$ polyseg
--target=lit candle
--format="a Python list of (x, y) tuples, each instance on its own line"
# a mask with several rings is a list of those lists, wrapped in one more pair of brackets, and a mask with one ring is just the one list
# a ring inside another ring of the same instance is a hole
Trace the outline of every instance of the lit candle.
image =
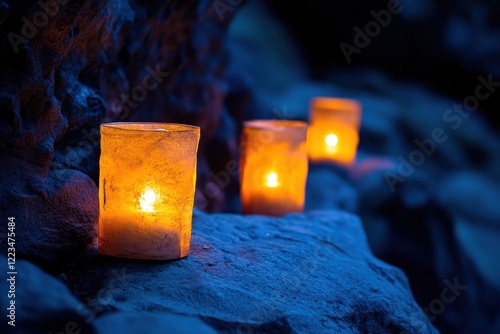
[(293, 212), (302, 212), (304, 207), (305, 189), (308, 166), (307, 149), (306, 144), (307, 126), (306, 122), (294, 121), (255, 120), (244, 123), (242, 138), (242, 151), (240, 165), (241, 197), (244, 214), (258, 214), (274, 216), (279, 216)]
[(308, 153), (312, 162), (333, 162), (341, 165), (348, 166), (355, 162), (357, 149), (359, 140), (359, 131), (361, 115), (361, 106), (357, 101), (348, 99), (319, 97), (311, 100), (308, 133)]
[(98, 248), (100, 253), (112, 256), (139, 259), (165, 260), (187, 257), (190, 247), (192, 216), (196, 178), (197, 153), (200, 131), (198, 127), (179, 124), (149, 123), (108, 123), (101, 125), (101, 144), (99, 198), (100, 203)]

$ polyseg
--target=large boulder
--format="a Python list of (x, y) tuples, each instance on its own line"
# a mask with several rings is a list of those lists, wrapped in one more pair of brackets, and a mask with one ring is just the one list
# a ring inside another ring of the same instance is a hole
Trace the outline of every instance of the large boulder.
[[(119, 334), (132, 333), (170, 333), (177, 334), (192, 333), (211, 334), (216, 333), (211, 328), (198, 319), (170, 314), (157, 314), (114, 312), (102, 317), (96, 317), (95, 312), (89, 309), (75, 298), (62, 282), (44, 272), (34, 265), (26, 261), (18, 261), (16, 265), (17, 275), (9, 276), (8, 289), (0, 295), (0, 305), (2, 310), (6, 310), (7, 318), (0, 323), (0, 333), (28, 333), (105, 334), (110, 332)], [(0, 256), (1, 263), (7, 263), (7, 258)]]
[[(97, 188), (94, 182), (84, 173), (68, 169), (52, 171), (43, 179), (38, 178), (35, 167), (18, 159), (7, 157), (0, 166), (0, 183), (5, 186), (0, 186), (0, 209), (6, 222), (0, 225), (0, 243), (3, 254), (7, 254), (8, 243), (7, 232), (14, 232), (15, 247), (17, 257), (29, 259), (49, 270), (54, 271), (60, 270), (73, 258), (95, 244), (97, 235), (98, 204), (97, 197)], [(14, 225), (12, 229), (8, 230), (7, 218), (13, 218)]]
[[(73, 296), (64, 284), (27, 261), (17, 261), (15, 268), (17, 274), (7, 276), (10, 280), (7, 285), (2, 284), (2, 292), (0, 296), (0, 303), (3, 314), (7, 314), (7, 318), (3, 315), (0, 325), (0, 332), (5, 333), (77, 333), (78, 328), (82, 333), (96, 333), (82, 315), (86, 307)], [(7, 263), (7, 257), (0, 256), (1, 263)]]
[(433, 333), (437, 332), (414, 300), (406, 278), (402, 271), (379, 260), (369, 250), (360, 221), (356, 216), (338, 211), (319, 211), (307, 214), (291, 214), (281, 218), (224, 214), (211, 215), (195, 212), (190, 256), (181, 260), (166, 262), (138, 261), (106, 257), (94, 250), (86, 252), (66, 272), (70, 289), (99, 316), (115, 310), (131, 312), (171, 312), (204, 320), (219, 331), (263, 333), (276, 332), (295, 333), (380, 333), (384, 332)]
[(488, 280), (490, 284), (495, 285), (497, 290), (500, 290), (500, 267), (496, 264), (500, 263), (500, 253), (490, 251), (496, 248), (500, 241), (500, 208), (497, 203), (500, 198), (500, 182), (492, 178), (477, 172), (469, 171), (455, 173), (445, 178), (441, 184), (437, 197), (438, 201), (449, 211), (455, 222), (455, 232), (464, 250), (476, 265), (480, 273)]
[[(500, 310), (498, 302), (500, 291), (494, 281), (497, 274), (495, 259), (499, 258), (493, 250), (498, 241), (498, 230), (481, 224), (479, 219), (467, 220), (453, 216), (462, 212), (471, 212), (465, 208), (475, 202), (469, 196), (470, 203), (457, 201), (468, 197), (443, 191), (439, 202), (433, 192), (434, 182), (418, 173), (399, 185), (391, 192), (385, 181), (385, 171), (379, 170), (358, 180), (361, 202), (360, 207), (373, 251), (381, 260), (401, 268), (409, 279), (415, 299), (435, 326), (444, 333), (496, 333), (493, 329)], [(454, 184), (445, 182), (443, 186), (450, 187)], [(449, 200), (448, 209), (442, 205)], [(457, 192), (461, 184), (455, 184)], [(488, 239), (485, 235), (486, 231), (490, 234)], [(451, 210), (451, 202), (456, 207)]]

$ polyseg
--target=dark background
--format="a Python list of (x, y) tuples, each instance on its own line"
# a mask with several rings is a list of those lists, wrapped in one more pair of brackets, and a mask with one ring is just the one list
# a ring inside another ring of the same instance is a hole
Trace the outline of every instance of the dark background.
[[(394, 79), (410, 79), (421, 83), (453, 98), (464, 98), (474, 89), (476, 76), (492, 74), (496, 78), (500, 77), (500, 4), (494, 1), (470, 1), (401, 0), (393, 3), (399, 3), (400, 13), (392, 15), (390, 23), (380, 31), (359, 54), (352, 54), (352, 62), (347, 68), (379, 68)], [(379, 12), (387, 9), (389, 1), (351, 1), (334, 2), (326, 1), (300, 1), (290, 2), (285, 5), (277, 1), (269, 1), (270, 7), (274, 14), (284, 22), (289, 32), (297, 42), (309, 66), (312, 77), (321, 80), (327, 79), (329, 71), (334, 67), (346, 67), (346, 60), (338, 45), (344, 41), (354, 46), (355, 32), (353, 28), (357, 26), (364, 32), (367, 23), (374, 20), (371, 11)], [(495, 110), (500, 98), (496, 97), (485, 102), (481, 109), (498, 129), (499, 124), (495, 117)]]

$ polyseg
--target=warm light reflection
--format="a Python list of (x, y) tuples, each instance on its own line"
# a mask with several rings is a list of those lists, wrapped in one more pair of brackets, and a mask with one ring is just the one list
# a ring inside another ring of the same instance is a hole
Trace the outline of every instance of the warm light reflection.
[(325, 138), (325, 142), (328, 146), (333, 147), (337, 145), (338, 143), (338, 137), (334, 134), (328, 134)]
[(146, 122), (142, 123), (118, 122), (101, 124), (99, 172), (99, 220), (98, 247), (99, 253), (110, 256), (148, 260), (171, 260), (185, 257), (189, 254), (192, 226), (198, 145), (200, 137), (200, 127), (182, 124)]
[(361, 104), (355, 100), (342, 98), (316, 97), (310, 100), (309, 124), (307, 137), (308, 153), (311, 162), (325, 162), (337, 164), (349, 168), (356, 162), (357, 150), (359, 139), (359, 132), (361, 120)]
[(255, 120), (244, 122), (241, 140), (241, 147), (245, 148), (240, 156), (240, 190), (242, 210), (243, 214), (251, 214), (273, 216), (281, 216), (293, 212), (302, 212), (304, 208), (308, 164), (306, 143), (307, 129), (307, 123), (302, 121), (282, 120)]
[(148, 187), (146, 187), (145, 191), (142, 193), (140, 199), (139, 197), (140, 208), (141, 206), (141, 211), (146, 212), (155, 212), (154, 206), (157, 201), (159, 200), (159, 196), (155, 191)]
[(278, 182), (278, 175), (274, 172), (272, 172), (267, 175), (266, 184), (268, 187), (273, 188), (277, 187), (279, 185)]

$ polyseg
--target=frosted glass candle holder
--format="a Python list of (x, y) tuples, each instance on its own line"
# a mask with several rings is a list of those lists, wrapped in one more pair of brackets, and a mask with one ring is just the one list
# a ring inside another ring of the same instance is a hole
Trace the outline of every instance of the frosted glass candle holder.
[(170, 260), (184, 257), (189, 254), (196, 175), (197, 154), (200, 132), (198, 127), (189, 125), (156, 123), (108, 123), (101, 125), (101, 145), (99, 191), (99, 225), (98, 248), (99, 252), (106, 255), (128, 258), (155, 260)]
[(243, 214), (257, 214), (273, 216), (279, 216), (293, 212), (302, 212), (304, 208), (308, 163), (306, 142), (307, 130), (307, 123), (299, 121), (256, 120), (245, 122), (241, 139), (242, 149), (240, 164), (241, 197)]
[(350, 166), (355, 162), (359, 140), (359, 131), (361, 119), (361, 105), (356, 100), (337, 98), (318, 97), (311, 100), (310, 105), (310, 109), (308, 135), (308, 153), (311, 161), (316, 162), (330, 162), (345, 166)]

